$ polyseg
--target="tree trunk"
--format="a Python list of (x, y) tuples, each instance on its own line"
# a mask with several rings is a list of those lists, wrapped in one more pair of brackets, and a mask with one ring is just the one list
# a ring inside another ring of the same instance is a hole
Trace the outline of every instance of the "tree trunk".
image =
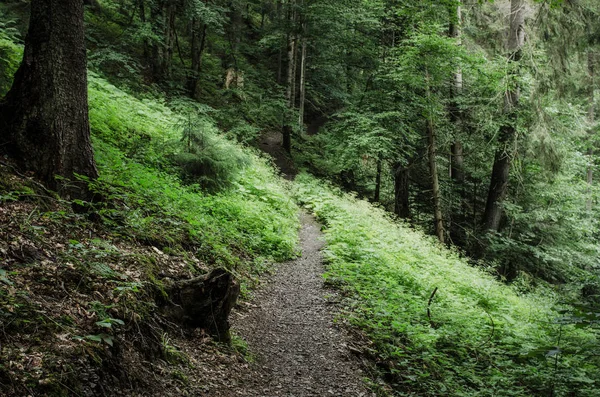
[(235, 2), (229, 2), (229, 6), (230, 10), (229, 15), (230, 21), (229, 28), (230, 26), (228, 37), (230, 44), (230, 48), (231, 52), (230, 56), (231, 58), (230, 62), (226, 65), (228, 69), (229, 68), (233, 67), (236, 73), (238, 72), (237, 55), (241, 41), (243, 19), (242, 10), (236, 6)]
[(295, 36), (293, 30), (294, 18), (294, 14), (291, 8), (294, 6), (295, 1), (290, 1), (289, 5), (288, 16), (289, 30), (287, 40), (287, 58), (288, 62), (287, 67), (287, 83), (286, 98), (289, 108), (293, 108), (294, 104), (293, 100), (294, 88), (295, 84), (294, 77), (294, 64), (295, 42)]
[[(441, 244), (445, 242), (445, 234), (441, 206), (441, 197), (437, 167), (437, 159), (436, 137), (434, 127), (432, 110), (428, 109), (426, 116), (427, 116), (426, 126), (428, 142), (428, 159), (430, 174), (432, 185), (432, 193), (434, 205), (434, 216), (435, 232)], [(431, 101), (430, 96), (431, 96), (429, 79), (429, 73), (426, 67), (425, 74), (427, 96), (428, 104)]]
[(206, 43), (207, 25), (203, 24), (200, 30), (199, 22), (194, 18), (191, 23), (192, 25), (191, 33), (192, 37), (191, 48), (191, 69), (187, 84), (187, 88), (189, 93), (192, 98), (199, 98), (199, 86), (198, 86), (200, 75), (200, 71), (202, 64), (202, 59)]
[(176, 42), (176, 28), (175, 24), (176, 20), (176, 6), (175, 2), (169, 2), (166, 9), (165, 22), (165, 45), (162, 69), (163, 74), (162, 79), (170, 79), (172, 72), (172, 63)]
[(395, 167), (394, 177), (395, 199), (394, 212), (401, 218), (406, 219), (410, 219), (409, 194), (409, 167), (404, 167), (400, 164), (396, 164)]
[(306, 67), (307, 47), (306, 30), (306, 26), (304, 26), (303, 31), (304, 36), (302, 39), (301, 62), (300, 71), (299, 101), (299, 125), (301, 129), (304, 124), (305, 101), (306, 95)]
[[(458, 68), (453, 75), (452, 98), (450, 109), (450, 120), (456, 126), (456, 130), (460, 129), (462, 119), (462, 115), (458, 105), (458, 97), (462, 94), (463, 80), (462, 70)], [(463, 165), (464, 161), (462, 143), (456, 138), (451, 147), (451, 178), (456, 182), (462, 184), (464, 181), (464, 174)], [(461, 33), (461, 7), (460, 2), (456, 7), (450, 9), (454, 14), (451, 18), (449, 33), (450, 37), (456, 38), (460, 45)]]
[[(453, 182), (455, 194), (458, 194), (458, 205), (453, 206), (448, 226), (451, 239), (454, 244), (461, 245), (465, 239), (464, 229), (466, 208), (467, 207), (464, 184), (465, 182), (463, 149), (462, 143), (455, 134), (454, 141), (451, 145), (450, 177)], [(460, 67), (454, 72), (449, 112), (450, 120), (454, 127), (455, 132), (459, 132), (462, 127), (462, 113), (458, 104), (459, 98), (462, 92), (463, 84), (463, 76)], [(457, 5), (450, 7), (450, 19), (449, 36), (456, 39), (459, 46), (461, 39), (461, 23), (462, 17), (460, 0)]]
[[(278, 63), (277, 76), (277, 83), (282, 85), (283, 81), (282, 79), (283, 71), (283, 47), (287, 44), (283, 41), (285, 40), (285, 35), (284, 37), (283, 33), (280, 39), (280, 44), (278, 54), (278, 58), (277, 65)], [(276, 7), (276, 15), (278, 23), (282, 25), (283, 16), (282, 7), (282, 2), (277, 0)]]
[(590, 128), (588, 133), (589, 135), (589, 145), (587, 153), (588, 157), (587, 179), (588, 189), (588, 198), (586, 202), (586, 209), (591, 212), (592, 208), (592, 204), (591, 189), (593, 181), (593, 163), (594, 159), (593, 140), (595, 117), (595, 100), (594, 96), (595, 82), (595, 70), (594, 53), (590, 50), (588, 53), (588, 66), (589, 88), (588, 121)]
[[(515, 149), (517, 114), (520, 92), (516, 81), (517, 73), (514, 69), (509, 75), (513, 80), (505, 94), (505, 111), (507, 115), (508, 123), (502, 126), (499, 133), (499, 146), (496, 153), (491, 176), (483, 222), (484, 230), (498, 231), (502, 215), (502, 204), (506, 195), (509, 179), (510, 166)], [(521, 57), (521, 51), (524, 41), (524, 0), (511, 0), (510, 27), (508, 45), (508, 59), (510, 63), (517, 63)]]
[[(83, 2), (79, 0), (32, 0), (29, 29), (25, 42), (24, 58), (15, 76), (12, 87), (4, 99), (0, 111), (0, 147), (15, 157), (22, 167), (32, 171), (49, 187), (56, 190), (65, 198), (90, 198), (86, 183), (75, 181), (75, 174), (96, 178), (97, 174), (90, 139), (90, 129), (88, 113), (87, 72), (83, 12)], [(68, 179), (61, 181), (55, 179), (56, 174)]]
[(294, 106), (295, 94), (294, 90), (295, 86), (295, 67), (295, 35), (293, 31), (295, 12), (291, 9), (295, 6), (295, 1), (290, 1), (288, 12), (288, 19), (290, 26), (288, 36), (287, 59), (288, 57), (286, 99), (289, 110), (284, 116), (284, 121), (282, 130), (283, 138), (283, 148), (288, 154), (291, 153), (291, 138), (292, 128), (289, 121), (291, 111)]
[[(164, 74), (163, 65), (164, 67), (165, 47), (163, 43), (158, 43), (153, 40), (150, 45), (151, 59), (151, 67), (153, 82), (162, 81)], [(165, 17), (164, 8), (164, 0), (157, 0), (157, 1), (150, 3), (150, 19), (153, 33), (164, 42), (165, 27), (164, 24)]]
[(375, 190), (373, 200), (375, 202), (380, 202), (381, 183), (382, 171), (382, 161), (380, 157), (377, 162), (376, 178), (375, 183)]
[(240, 290), (239, 284), (230, 273), (223, 269), (216, 269), (206, 275), (192, 279), (175, 282), (165, 286), (169, 296), (169, 302), (161, 302), (166, 315), (178, 322), (191, 327), (207, 329), (218, 341), (229, 343), (231, 339), (229, 321), (229, 315), (237, 300)]
[(441, 243), (445, 243), (445, 234), (441, 206), (441, 197), (438, 177), (436, 155), (437, 157), (436, 144), (436, 140), (433, 122), (430, 115), (427, 121), (428, 151), (428, 159), (431, 179), (432, 181), (432, 192), (434, 204), (434, 213), (435, 231), (438, 238)]
[(297, 71), (298, 49), (298, 36), (294, 34), (293, 39), (293, 49), (292, 66), (291, 89), (290, 104), (290, 108), (293, 109), (296, 107), (296, 100), (297, 94), (296, 96)]

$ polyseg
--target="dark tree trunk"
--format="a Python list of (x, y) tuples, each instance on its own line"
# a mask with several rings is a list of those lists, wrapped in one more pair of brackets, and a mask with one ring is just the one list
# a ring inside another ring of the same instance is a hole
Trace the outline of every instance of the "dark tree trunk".
[(162, 71), (163, 75), (161, 77), (166, 80), (171, 78), (172, 71), (173, 55), (175, 50), (176, 42), (176, 25), (175, 27), (176, 19), (176, 4), (172, 1), (167, 4), (165, 19), (165, 43), (164, 56), (162, 60)]
[(205, 23), (200, 30), (199, 22), (195, 19), (191, 22), (192, 26), (191, 33), (192, 37), (191, 48), (191, 70), (189, 78), (188, 76), (187, 88), (189, 93), (192, 98), (199, 98), (199, 89), (198, 82), (199, 84), (200, 71), (202, 64), (202, 58), (206, 44), (207, 26)]
[(235, 69), (236, 74), (238, 71), (237, 56), (242, 37), (242, 30), (243, 20), (242, 9), (238, 8), (234, 2), (229, 2), (229, 20), (230, 20), (228, 32), (228, 38), (231, 52), (226, 67)]
[(382, 171), (382, 160), (378, 159), (377, 164), (376, 175), (375, 186), (374, 199), (373, 197), (374, 202), (380, 202), (381, 183)]
[[(152, 76), (154, 81), (161, 81), (164, 74), (163, 65), (163, 60), (165, 55), (164, 46), (162, 43), (153, 41), (150, 45), (151, 64)], [(156, 36), (164, 39), (164, 1), (158, 1), (152, 2), (150, 6), (150, 21), (153, 32)]]
[[(277, 70), (277, 83), (282, 85), (283, 81), (283, 49), (286, 44), (285, 42), (285, 35), (282, 34), (281, 38), (281, 42), (279, 48), (277, 62), (278, 67)], [(277, 0), (276, 7), (276, 17), (279, 24), (282, 25), (283, 21), (282, 2)]]
[(289, 124), (285, 124), (282, 129), (282, 133), (283, 137), (282, 146), (285, 151), (289, 154), (291, 154), (291, 139), (292, 129), (290, 125)]
[(306, 100), (306, 78), (307, 48), (306, 29), (306, 25), (304, 25), (303, 30), (303, 35), (301, 49), (300, 73), (299, 92), (299, 127), (302, 129), (304, 126), (305, 100)]
[[(0, 148), (14, 156), (23, 168), (33, 171), (49, 187), (58, 191), (62, 196), (70, 198), (90, 198), (86, 183), (75, 181), (75, 173), (94, 179), (97, 175), (90, 139), (90, 129), (88, 113), (86, 51), (84, 33), (83, 4), (82, 0), (32, 0), (31, 5), (30, 25), (25, 42), (24, 59), (14, 77), (13, 86), (4, 99), (0, 111)], [(55, 179), (56, 174), (68, 179), (61, 181)]]
[[(150, 46), (147, 39), (144, 39), (142, 44), (143, 56), (143, 62), (147, 65), (150, 61)], [(146, 22), (146, 11), (145, 7), (144, 0), (138, 0), (138, 4), (140, 19), (140, 20), (144, 25)]]
[(436, 235), (441, 243), (445, 243), (445, 230), (443, 220), (441, 205), (441, 197), (437, 167), (437, 160), (436, 137), (433, 122), (429, 116), (427, 123), (428, 149), (428, 160), (430, 172), (430, 176), (432, 181), (432, 193), (434, 205), (434, 223)]
[[(496, 153), (493, 166), (483, 222), (484, 229), (495, 231), (499, 229), (502, 213), (502, 204), (505, 198), (508, 186), (510, 167), (514, 151), (516, 135), (517, 110), (520, 92), (517, 83), (513, 82), (505, 94), (505, 110), (507, 114), (508, 123), (500, 127), (499, 140), (499, 146)], [(510, 27), (508, 45), (509, 52), (508, 57), (509, 62), (518, 62), (521, 57), (521, 51), (524, 41), (524, 0), (511, 0)], [(511, 77), (516, 77), (514, 70)]]
[(395, 205), (394, 212), (401, 218), (406, 219), (410, 219), (409, 194), (409, 168), (398, 164), (395, 167), (394, 177), (395, 197)]
[(508, 149), (507, 144), (510, 144), (513, 139), (515, 132), (514, 127), (506, 125), (501, 128), (500, 135), (500, 143), (501, 147), (506, 147), (506, 150), (499, 151), (496, 153), (491, 176), (491, 180), (484, 214), (484, 229), (489, 230), (498, 231), (502, 215), (502, 203), (505, 197), (508, 185), (512, 149)]
[(468, 201), (465, 183), (464, 160), (462, 141), (456, 140), (451, 146), (451, 164), (450, 175), (454, 185), (454, 194), (458, 196), (458, 202), (452, 206), (453, 211), (450, 215), (449, 225), (448, 226), (451, 240), (455, 245), (463, 246), (466, 240), (466, 236), (465, 229), (467, 225)]

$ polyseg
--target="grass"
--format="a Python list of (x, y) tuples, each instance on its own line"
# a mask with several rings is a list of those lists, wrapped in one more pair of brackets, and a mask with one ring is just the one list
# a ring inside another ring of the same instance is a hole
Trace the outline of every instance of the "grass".
[(94, 145), (100, 176), (95, 186), (112, 204), (101, 211), (105, 221), (114, 223), (114, 232), (166, 246), (186, 244), (199, 246), (197, 255), (208, 263), (225, 266), (233, 270), (239, 265), (257, 263), (256, 258), (282, 260), (293, 256), (297, 237), (298, 222), (295, 216), (297, 209), (286, 188), (267, 161), (249, 148), (243, 148), (221, 136), (209, 117), (203, 114), (203, 125), (197, 126), (220, 144), (214, 155), (246, 157), (243, 167), (233, 163), (228, 187), (214, 194), (208, 194), (197, 185), (182, 183), (176, 166), (169, 162), (169, 156), (179, 150), (180, 125), (185, 121), (185, 114), (202, 114), (193, 104), (177, 112), (172, 110), (163, 103), (153, 99), (138, 99), (122, 91), (93, 74), (90, 79), (90, 112)]
[(325, 279), (346, 293), (347, 313), (351, 322), (365, 331), (373, 343), (372, 354), (383, 374), (393, 387), (393, 394), (400, 396), (560, 396), (575, 392), (580, 396), (597, 396), (598, 370), (599, 361), (594, 352), (598, 345), (597, 334), (586, 324), (569, 322), (562, 312), (557, 295), (549, 288), (528, 294), (520, 293), (518, 289), (499, 282), (484, 269), (471, 266), (455, 252), (447, 249), (433, 239), (395, 220), (387, 213), (349, 195), (344, 194), (306, 174), (301, 174), (296, 181), (296, 196), (299, 202), (315, 213), (326, 226), (327, 247), (324, 255), (329, 266)]

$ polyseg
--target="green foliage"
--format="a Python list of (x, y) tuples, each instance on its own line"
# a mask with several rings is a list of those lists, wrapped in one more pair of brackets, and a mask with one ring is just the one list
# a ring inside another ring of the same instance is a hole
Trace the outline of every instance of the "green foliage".
[(19, 44), (19, 35), (17, 30), (11, 27), (12, 23), (9, 21), (0, 21), (0, 98), (4, 96), (7, 93), (11, 86), (14, 73), (17, 69), (22, 58), (23, 50)]
[(593, 352), (597, 350), (598, 336), (593, 330), (557, 322), (562, 315), (556, 310), (558, 297), (549, 287), (526, 295), (497, 281), (486, 271), (469, 265), (455, 253), (442, 247), (432, 239), (395, 221), (382, 210), (335, 190), (302, 173), (297, 179), (296, 195), (299, 201), (316, 214), (326, 225), (327, 248), (325, 254), (328, 265), (326, 280), (347, 292), (346, 302), (351, 322), (365, 330), (374, 343), (374, 355), (399, 396), (417, 395), (422, 396), (456, 395), (475, 396), (546, 396), (554, 390), (555, 395), (567, 395), (570, 391), (582, 396), (596, 396), (600, 362)]
[[(246, 257), (262, 256), (280, 260), (294, 255), (297, 227), (296, 208), (270, 167), (265, 161), (220, 136), (209, 115), (209, 109), (195, 106), (185, 101), (174, 102), (175, 112), (156, 99), (136, 99), (94, 75), (90, 77), (90, 114), (96, 157), (101, 177), (92, 185), (108, 202), (98, 210), (104, 221), (112, 226), (114, 233), (122, 237), (140, 239), (162, 246), (199, 245), (198, 257), (209, 262), (242, 269), (253, 262), (245, 262)], [(187, 164), (202, 160), (216, 166), (203, 174), (190, 185), (184, 185), (178, 177), (179, 169), (167, 161), (170, 156), (175, 158), (190, 151)], [(220, 187), (222, 192), (211, 196), (201, 186)], [(179, 112), (198, 114), (194, 118), (182, 116)]]
[(182, 130), (181, 141), (181, 148), (174, 156), (174, 162), (181, 167), (185, 178), (200, 185), (201, 189), (213, 191), (224, 188), (232, 184), (241, 170), (251, 162), (248, 156), (235, 148), (228, 141), (215, 135), (215, 127), (205, 118), (188, 116), (188, 120), (179, 125)]

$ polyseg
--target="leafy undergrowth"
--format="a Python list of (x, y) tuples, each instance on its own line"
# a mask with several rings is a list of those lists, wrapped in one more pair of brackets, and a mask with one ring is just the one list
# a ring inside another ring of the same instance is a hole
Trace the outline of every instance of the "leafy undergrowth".
[[(214, 183), (210, 194), (190, 177), (184, 184), (180, 166), (171, 159), (183, 150), (180, 139), (182, 122), (200, 114), (198, 107), (184, 102), (175, 111), (158, 99), (137, 99), (92, 75), (90, 83), (90, 108), (94, 145), (100, 178), (90, 185), (101, 199), (96, 203), (65, 202), (43, 188), (29, 176), (19, 174), (6, 159), (0, 164), (0, 394), (10, 396), (37, 395), (134, 395), (197, 395), (208, 390), (211, 382), (223, 378), (220, 360), (236, 360), (236, 355), (223, 355), (224, 347), (216, 347), (202, 331), (183, 329), (163, 315), (158, 302), (167, 300), (167, 282), (201, 275), (216, 267), (226, 267), (241, 281), (243, 295), (258, 281), (257, 275), (268, 270), (270, 263), (294, 257), (297, 238), (297, 209), (286, 188), (266, 160), (220, 136), (208, 116), (202, 116), (202, 136), (213, 142), (208, 157), (221, 156), (231, 162), (224, 165), (226, 174), (202, 174), (204, 178), (226, 178), (226, 183)], [(73, 203), (78, 208), (88, 208), (87, 214), (73, 211)]]
[(598, 396), (599, 368), (597, 321), (593, 315), (576, 315), (564, 305), (558, 305), (558, 296), (549, 288), (532, 293), (521, 293), (518, 288), (500, 283), (484, 270), (472, 267), (456, 253), (441, 246), (431, 238), (396, 221), (382, 210), (337, 190), (302, 173), (296, 180), (296, 194), (298, 201), (315, 213), (326, 226), (328, 272), (325, 280), (345, 291), (349, 320), (367, 334), (371, 342), (363, 350), (374, 359), (390, 386), (390, 394), (401, 396)]

